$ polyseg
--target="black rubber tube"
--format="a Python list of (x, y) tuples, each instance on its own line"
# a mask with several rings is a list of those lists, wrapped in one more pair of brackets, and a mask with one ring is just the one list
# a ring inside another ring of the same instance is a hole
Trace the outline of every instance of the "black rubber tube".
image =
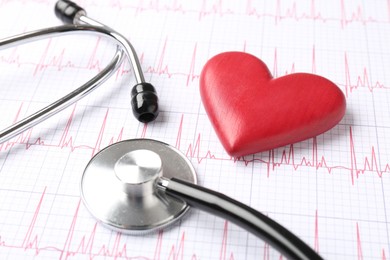
[(243, 228), (249, 232), (262, 239), (279, 251), (289, 259), (323, 259), (315, 251), (300, 239), (288, 230), (276, 222), (252, 208), (221, 193), (178, 179), (172, 178), (169, 183), (165, 188), (165, 192), (170, 195), (185, 201), (191, 206), (195, 207), (225, 219)]

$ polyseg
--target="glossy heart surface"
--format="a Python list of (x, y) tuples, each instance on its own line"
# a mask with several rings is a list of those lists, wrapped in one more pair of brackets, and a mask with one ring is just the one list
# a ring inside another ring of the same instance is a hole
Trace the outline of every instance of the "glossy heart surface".
[(346, 102), (344, 94), (333, 82), (321, 76), (305, 73), (296, 73), (277, 78), (273, 78), (268, 68), (261, 60), (254, 56), (243, 52), (227, 52), (216, 55), (207, 62), (202, 71), (200, 78), (200, 91), (203, 104), (216, 133), (225, 149), (231, 156), (242, 156), (268, 150), (307, 139), (318, 135), (335, 126), (344, 116), (346, 108)]

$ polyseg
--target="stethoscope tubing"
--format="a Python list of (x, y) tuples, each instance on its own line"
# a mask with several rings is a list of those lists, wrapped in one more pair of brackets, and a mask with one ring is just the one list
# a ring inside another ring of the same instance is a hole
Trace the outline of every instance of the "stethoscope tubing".
[(167, 194), (183, 200), (191, 206), (225, 219), (241, 227), (261, 239), (262, 239), (278, 250), (289, 259), (305, 259), (309, 260), (322, 259), (314, 250), (291, 232), (265, 215), (246, 205), (223, 194), (189, 182), (175, 178), (169, 179), (161, 178), (157, 183), (157, 188), (164, 191)]

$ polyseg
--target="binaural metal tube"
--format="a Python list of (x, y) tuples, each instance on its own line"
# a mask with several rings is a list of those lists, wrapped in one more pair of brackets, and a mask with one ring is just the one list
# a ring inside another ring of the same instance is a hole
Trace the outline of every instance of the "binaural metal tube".
[(100, 35), (112, 40), (116, 43), (117, 47), (116, 53), (109, 64), (93, 78), (72, 92), (37, 112), (23, 119), (0, 132), (0, 144), (18, 135), (78, 101), (107, 80), (119, 67), (126, 53), (133, 67), (134, 73), (137, 83), (131, 92), (131, 101), (133, 113), (138, 120), (145, 123), (149, 122), (155, 119), (159, 113), (158, 106), (158, 98), (155, 90), (153, 86), (145, 81), (140, 63), (133, 47), (126, 38), (109, 27), (94, 20), (86, 16), (86, 12), (81, 8), (72, 2), (65, 0), (61, 0), (57, 2), (55, 9), (56, 15), (66, 22), (71, 24), (42, 29), (10, 37), (0, 41), (0, 50), (50, 37), (56, 37), (69, 34), (87, 33)]
[(74, 20), (75, 24), (80, 24), (80, 25), (84, 24), (103, 27), (104, 28), (108, 31), (110, 31), (110, 36), (119, 42), (122, 46), (125, 51), (126, 49), (126, 53), (133, 68), (133, 70), (137, 83), (144, 83), (145, 81), (144, 76), (142, 72), (142, 68), (139, 61), (138, 57), (134, 48), (128, 40), (122, 35), (117, 32), (111, 28), (93, 19), (88, 17), (85, 15), (80, 15)]
[[(66, 108), (73, 104), (93, 91), (108, 79), (119, 67), (122, 62), (124, 55), (122, 50), (119, 46), (116, 52), (109, 64), (94, 77), (84, 84), (72, 92), (35, 113), (21, 120), (7, 128), (0, 131), (0, 143), (3, 143), (27, 130)], [(87, 33), (99, 34), (111, 38), (109, 34), (110, 32), (103, 28), (86, 25), (66, 25), (43, 29), (10, 37), (0, 41), (0, 50), (42, 39), (61, 36), (67, 34)]]
[(86, 16), (86, 11), (75, 3), (68, 0), (58, 0), (55, 6), (55, 15), (65, 23), (78, 24), (85, 24), (92, 25), (103, 28), (110, 32), (110, 36), (117, 41), (117, 42), (125, 51), (133, 68), (134, 73), (137, 83), (132, 89), (131, 94), (131, 103), (134, 116), (141, 122), (147, 123), (154, 120), (159, 114), (158, 98), (157, 93), (153, 85), (145, 81), (142, 69), (135, 50), (129, 41), (125, 37), (108, 26)]

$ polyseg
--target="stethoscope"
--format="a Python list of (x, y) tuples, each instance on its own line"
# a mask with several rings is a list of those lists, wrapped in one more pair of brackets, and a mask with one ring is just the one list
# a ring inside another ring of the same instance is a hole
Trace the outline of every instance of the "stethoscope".
[[(192, 206), (226, 219), (264, 240), (287, 257), (293, 259), (322, 259), (314, 250), (285, 228), (268, 217), (248, 206), (222, 194), (197, 185), (196, 173), (191, 163), (180, 151), (165, 143), (149, 139), (131, 139), (112, 144), (99, 152), (92, 158), (86, 167), (81, 179), (81, 196), (85, 205), (92, 215), (109, 228), (128, 234), (143, 234), (162, 229), (178, 221)], [(131, 91), (131, 101), (133, 113), (139, 121), (146, 123), (154, 120), (158, 114), (158, 98), (154, 87), (145, 81), (140, 63), (133, 47), (126, 38), (112, 29), (86, 16), (85, 10), (69, 0), (59, 0), (55, 6), (55, 13), (66, 25), (43, 29), (11, 37), (0, 41), (0, 50), (44, 38), (77, 33), (88, 33), (101, 35), (114, 40), (117, 46), (116, 53), (108, 65), (95, 76), (77, 89), (46, 107), (0, 132), (0, 143), (7, 141), (69, 106), (94, 90), (108, 79), (117, 70), (126, 54), (132, 66), (137, 83)]]

